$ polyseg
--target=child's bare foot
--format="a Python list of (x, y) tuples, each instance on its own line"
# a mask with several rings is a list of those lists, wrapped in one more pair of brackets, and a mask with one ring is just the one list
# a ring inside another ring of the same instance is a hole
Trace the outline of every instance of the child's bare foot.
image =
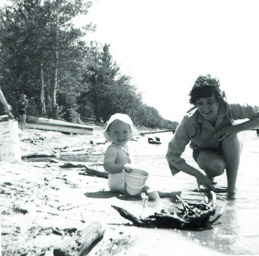
[(172, 199), (176, 198), (176, 197), (181, 195), (182, 192), (181, 191), (177, 191), (175, 192), (171, 192), (170, 195), (171, 200)]
[(159, 192), (158, 191), (149, 189), (147, 192), (148, 199), (151, 201), (156, 201), (160, 199)]

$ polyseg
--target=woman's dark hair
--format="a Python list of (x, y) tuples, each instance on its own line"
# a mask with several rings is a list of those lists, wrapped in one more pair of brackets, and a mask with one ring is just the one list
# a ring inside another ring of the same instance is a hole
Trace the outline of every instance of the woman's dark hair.
[(192, 89), (189, 94), (190, 98), (189, 102), (195, 105), (198, 99), (212, 96), (213, 95), (215, 96), (219, 103), (224, 103), (225, 101), (225, 92), (220, 90), (220, 82), (217, 78), (213, 78), (212, 79), (210, 75), (200, 75), (196, 80)]

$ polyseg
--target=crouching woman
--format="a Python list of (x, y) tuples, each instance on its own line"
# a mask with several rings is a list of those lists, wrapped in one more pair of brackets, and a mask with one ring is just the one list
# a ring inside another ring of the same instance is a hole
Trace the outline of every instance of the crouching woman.
[[(177, 128), (172, 139), (169, 143), (166, 157), (173, 175), (181, 171), (196, 178), (199, 187), (201, 185), (206, 189), (213, 190), (215, 184), (214, 177), (221, 175), (226, 171), (227, 181), (227, 190), (230, 195), (234, 195), (236, 188), (236, 182), (240, 160), (241, 150), (242, 146), (238, 138), (237, 134), (242, 131), (259, 127), (259, 107), (250, 105), (232, 104), (227, 103), (224, 92), (220, 88), (220, 83), (217, 78), (213, 78), (209, 75), (205, 75), (197, 78), (190, 93), (190, 103), (194, 105), (192, 111), (187, 114)], [(202, 172), (187, 163), (181, 155), (185, 151), (185, 147), (189, 144), (193, 151), (193, 158), (197, 163)], [(234, 120), (240, 119), (250, 119), (238, 124), (234, 124)]]

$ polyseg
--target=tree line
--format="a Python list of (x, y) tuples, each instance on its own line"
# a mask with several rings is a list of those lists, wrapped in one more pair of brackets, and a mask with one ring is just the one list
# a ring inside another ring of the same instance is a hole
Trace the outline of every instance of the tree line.
[(78, 29), (74, 24), (74, 19), (79, 15), (87, 15), (92, 5), (92, 1), (76, 0), (14, 0), (12, 4), (1, 8), (0, 13), (1, 18), (0, 29), (0, 79), (1, 87), (9, 103), (12, 107), (15, 115), (18, 111), (17, 103), (20, 94), (25, 93), (29, 100), (28, 115), (39, 116), (81, 123), (91, 119), (107, 121), (112, 114), (117, 112), (129, 114), (136, 125), (152, 128), (175, 128), (177, 123), (162, 118), (156, 109), (143, 103), (141, 94), (131, 82), (131, 78), (127, 75), (121, 74), (120, 68), (113, 59), (108, 44), (102, 45), (100, 43), (87, 41), (87, 34), (95, 31), (95, 25), (90, 23)]

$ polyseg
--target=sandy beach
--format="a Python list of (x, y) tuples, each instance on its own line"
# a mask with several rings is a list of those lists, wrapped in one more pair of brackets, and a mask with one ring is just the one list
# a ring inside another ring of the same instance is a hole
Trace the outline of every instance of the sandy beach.
[[(51, 132), (35, 130), (26, 130), (20, 134), (22, 156), (29, 156), (18, 163), (0, 162), (1, 178), (1, 241), (2, 255), (53, 255), (53, 250), (64, 241), (72, 238), (76, 230), (80, 230), (87, 225), (98, 221), (104, 231), (103, 237), (87, 255), (191, 255), (194, 251), (201, 255), (225, 255), (224, 248), (217, 250), (213, 248), (216, 242), (210, 246), (207, 242), (202, 243), (195, 232), (182, 232), (178, 230), (138, 228), (130, 225), (130, 222), (121, 217), (110, 205), (116, 205), (129, 210), (137, 216), (144, 216), (173, 203), (168, 199), (162, 199), (158, 202), (149, 202), (143, 211), (143, 200), (127, 199), (110, 192), (107, 183), (107, 179), (88, 175), (83, 167), (64, 168), (65, 163), (72, 162), (76, 165), (80, 163), (96, 170), (103, 170), (102, 166), (103, 154), (107, 145), (102, 143), (104, 141), (101, 132), (94, 136), (88, 135), (68, 135), (57, 132)], [(169, 179), (162, 176), (172, 177), (165, 161), (159, 165), (165, 170), (165, 174), (161, 173), (160, 177), (151, 177), (150, 183), (160, 189), (170, 189), (173, 184), (175, 190), (183, 190), (183, 196), (188, 195), (184, 192), (192, 183), (187, 179), (184, 183), (186, 187), (180, 185), (181, 174), (176, 178)], [(152, 173), (159, 170), (152, 170), (152, 161), (162, 161), (157, 158), (145, 153), (147, 145), (139, 145), (138, 141), (133, 141), (136, 153), (136, 163), (142, 168), (150, 168)], [(258, 148), (254, 148), (255, 152), (254, 157), (258, 157)], [(36, 153), (38, 157), (28, 157)], [(165, 141), (163, 150), (167, 147)], [(255, 246), (255, 253), (259, 251)], [(257, 236), (254, 241), (258, 240)]]

